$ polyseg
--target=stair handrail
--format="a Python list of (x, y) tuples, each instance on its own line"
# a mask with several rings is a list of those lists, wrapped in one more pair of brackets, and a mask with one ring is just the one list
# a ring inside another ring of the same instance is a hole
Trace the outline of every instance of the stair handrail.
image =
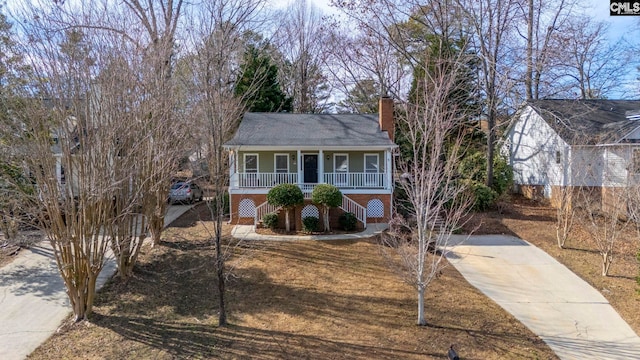
[(354, 214), (357, 219), (363, 223), (365, 230), (367, 226), (367, 209), (348, 197), (343, 194), (342, 199), (342, 205), (339, 207), (346, 212), (350, 212)]
[(265, 214), (279, 211), (282, 208), (278, 206), (270, 205), (266, 200), (265, 202), (261, 204), (255, 208), (254, 223), (254, 231), (259, 222)]

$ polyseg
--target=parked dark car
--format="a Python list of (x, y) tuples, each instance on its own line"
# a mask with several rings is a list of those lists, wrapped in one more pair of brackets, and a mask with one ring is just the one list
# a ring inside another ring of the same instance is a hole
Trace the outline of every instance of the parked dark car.
[(203, 201), (203, 191), (197, 184), (190, 182), (181, 182), (183, 181), (173, 183), (170, 190), (169, 195), (168, 201), (170, 204), (179, 202), (182, 203), (192, 203), (196, 201)]

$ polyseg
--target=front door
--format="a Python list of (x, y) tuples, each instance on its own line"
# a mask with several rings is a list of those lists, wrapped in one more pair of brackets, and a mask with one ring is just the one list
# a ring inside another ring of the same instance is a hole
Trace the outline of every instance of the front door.
[(303, 154), (304, 168), (304, 183), (318, 183), (318, 154)]

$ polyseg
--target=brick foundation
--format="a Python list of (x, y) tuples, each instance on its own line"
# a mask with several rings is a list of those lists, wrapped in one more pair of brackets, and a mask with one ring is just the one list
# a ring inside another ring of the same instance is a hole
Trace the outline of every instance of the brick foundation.
[[(388, 223), (392, 215), (391, 204), (392, 194), (347, 194), (345, 195), (360, 205), (366, 208), (369, 201), (373, 199), (379, 199), (383, 203), (384, 211), (383, 217), (379, 218), (367, 217), (367, 223)], [(254, 217), (239, 217), (239, 204), (244, 199), (251, 199), (256, 207), (260, 205), (266, 201), (266, 194), (230, 194), (231, 224), (254, 225)], [(305, 199), (305, 204), (297, 207), (290, 212), (290, 223), (298, 230), (302, 230), (302, 224), (301, 213), (304, 206), (312, 203), (310, 199)], [(338, 218), (344, 211), (339, 208), (333, 208), (330, 213), (330, 226), (333, 228), (339, 228)], [(279, 226), (284, 228), (285, 224), (285, 218), (284, 211), (280, 211)], [(322, 228), (322, 207), (318, 205), (320, 224)], [(359, 227), (363, 227), (359, 221)]]

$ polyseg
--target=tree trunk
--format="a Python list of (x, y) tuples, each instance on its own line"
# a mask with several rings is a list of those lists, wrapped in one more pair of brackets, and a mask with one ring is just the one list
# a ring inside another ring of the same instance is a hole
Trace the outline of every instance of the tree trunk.
[(528, 0), (527, 29), (527, 33), (526, 64), (525, 85), (526, 99), (529, 100), (533, 98), (533, 55), (533, 35), (534, 7), (533, 0)]
[(285, 227), (287, 232), (291, 231), (290, 230), (289, 210), (289, 208), (286, 208), (285, 211)]
[(422, 326), (426, 326), (427, 324), (424, 314), (424, 300), (425, 286), (420, 284), (419, 284), (417, 288), (418, 292), (418, 316), (417, 325)]
[(607, 251), (602, 253), (603, 260), (602, 269), (602, 276), (608, 276), (608, 274), (612, 261), (612, 257), (611, 252)]
[(324, 209), (323, 219), (324, 221), (324, 228), (325, 232), (330, 232), (329, 215), (330, 208), (327, 206), (325, 206)]
[(218, 281), (219, 301), (219, 326), (223, 326), (227, 325), (226, 310), (224, 293), (225, 295), (224, 261), (222, 252), (221, 239), (221, 223), (220, 216), (218, 213), (217, 218), (218, 225), (216, 229), (216, 269)]

